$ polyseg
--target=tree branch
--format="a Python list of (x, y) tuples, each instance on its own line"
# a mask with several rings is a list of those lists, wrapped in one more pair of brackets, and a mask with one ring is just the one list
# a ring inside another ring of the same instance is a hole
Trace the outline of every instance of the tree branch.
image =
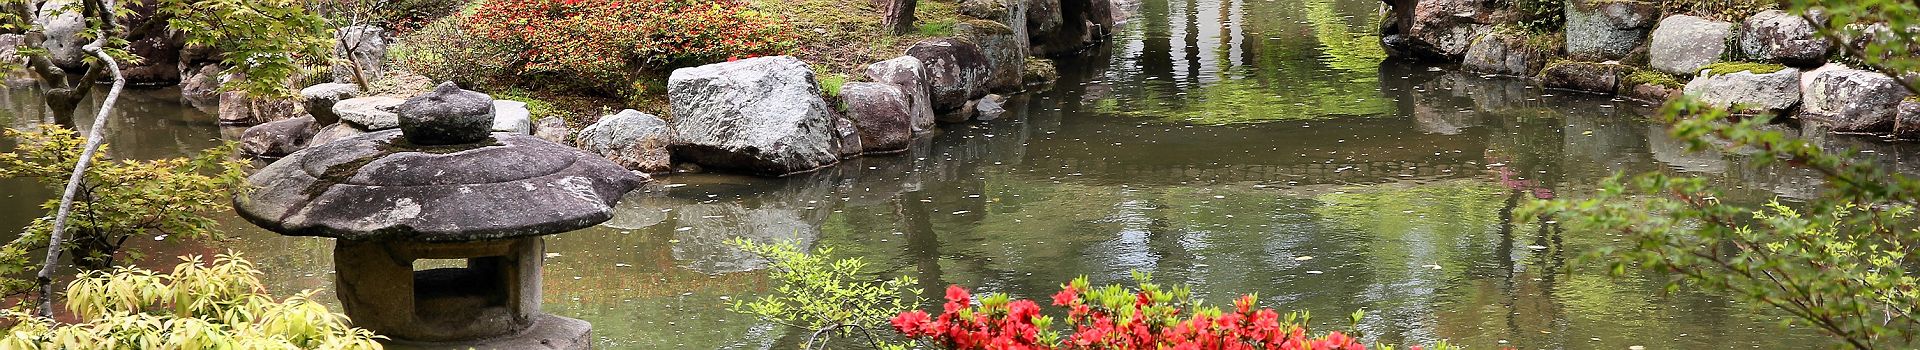
[(62, 257), (68, 216), (71, 212), (75, 195), (104, 137), (103, 133), (113, 107), (126, 83), (125, 77), (120, 72), (118, 62), (104, 50), (115, 9), (113, 0), (102, 0), (103, 17), (108, 18), (100, 35), (91, 43), (83, 46), (83, 50), (97, 57), (113, 77), (112, 85), (88, 131), (87, 141), (66, 186), (54, 218), (53, 229), (48, 238), (47, 255), (37, 276), (37, 282), (40, 288), (40, 315), (47, 318), (53, 315), (53, 299), (52, 276)]

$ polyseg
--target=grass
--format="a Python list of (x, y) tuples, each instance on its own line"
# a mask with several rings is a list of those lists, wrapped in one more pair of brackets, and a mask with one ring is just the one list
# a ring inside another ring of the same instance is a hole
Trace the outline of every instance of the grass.
[(1715, 76), (1735, 73), (1745, 71), (1755, 74), (1769, 74), (1778, 72), (1787, 69), (1784, 65), (1749, 62), (1721, 62), (1702, 67), (1703, 76)]

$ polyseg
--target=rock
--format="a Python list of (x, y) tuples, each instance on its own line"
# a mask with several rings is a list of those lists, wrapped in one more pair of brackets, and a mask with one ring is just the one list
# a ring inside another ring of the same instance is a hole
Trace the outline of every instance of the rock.
[(355, 82), (354, 76), (356, 64), (363, 78), (369, 83), (378, 80), (385, 75), (385, 71), (388, 46), (385, 28), (369, 25), (347, 27), (336, 30), (334, 52), (337, 57), (350, 57), (352, 66), (344, 62), (335, 64), (331, 70), (335, 82)]
[(1697, 98), (1702, 102), (1721, 108), (1734, 108), (1742, 112), (1763, 112), (1784, 111), (1798, 104), (1801, 98), (1799, 86), (1800, 72), (1796, 69), (1788, 68), (1772, 73), (1758, 74), (1751, 71), (1727, 72), (1716, 72), (1704, 71), (1685, 86), (1684, 92)]
[(1004, 115), (1007, 111), (1005, 105), (1008, 99), (1004, 96), (996, 94), (990, 94), (977, 101), (975, 107), (976, 115), (976, 119), (984, 121), (988, 121), (997, 119)]
[(1439, 62), (1456, 62), (1462, 58), (1474, 39), (1490, 31), (1493, 24), (1501, 20), (1499, 4), (1494, 1), (1472, 0), (1395, 0), (1387, 1), (1390, 7), (1388, 17), (1382, 24), (1382, 43), (1390, 57), (1414, 59)]
[(192, 104), (201, 105), (217, 105), (219, 98), (218, 88), (222, 83), (223, 68), (216, 64), (203, 64), (189, 68), (186, 72), (188, 73), (181, 83), (181, 89), (182, 97)]
[(86, 19), (81, 13), (79, 0), (48, 0), (40, 5), (39, 12), (34, 20), (34, 24), (42, 28), (45, 37), (39, 46), (46, 51), (48, 60), (54, 65), (71, 73), (78, 73), (86, 68), (84, 60), (88, 55), (81, 48), (88, 42), (81, 35), (87, 28)]
[(1662, 20), (1652, 34), (1652, 41), (1649, 51), (1649, 58), (1653, 67), (1663, 72), (1684, 76), (1695, 74), (1704, 66), (1722, 61), (1727, 54), (1727, 42), (1733, 36), (1734, 24), (1685, 15), (1674, 15)]
[(908, 49), (905, 55), (917, 58), (923, 63), (927, 73), (933, 105), (933, 110), (938, 113), (949, 112), (960, 108), (970, 101), (988, 93), (983, 90), (976, 91), (973, 87), (979, 82), (989, 78), (988, 57), (973, 43), (958, 39), (944, 38), (923, 40)]
[(24, 57), (18, 55), (18, 49), (26, 40), (24, 35), (20, 34), (0, 34), (0, 62), (17, 65), (26, 63)]
[[(671, 155), (668, 148), (673, 134), (666, 121), (652, 115), (628, 109), (616, 114), (602, 117), (596, 122), (580, 131), (576, 143), (579, 148), (606, 158), (627, 169), (650, 173), (664, 173), (671, 170)], [(541, 132), (546, 133), (547, 126), (544, 119)], [(560, 128), (565, 128), (562, 121)]]
[(1844, 65), (1830, 62), (1817, 68), (1805, 71), (1801, 74), (1800, 88), (1802, 92), (1809, 90), (1815, 78), (1823, 73), (1840, 70), (1846, 70), (1851, 68)]
[(1626, 70), (1620, 65), (1615, 63), (1561, 62), (1546, 66), (1541, 73), (1541, 85), (1547, 88), (1563, 89), (1603, 94), (1615, 94), (1619, 86), (1620, 77)]
[(1621, 86), (1619, 94), (1630, 99), (1653, 104), (1661, 104), (1674, 98), (1682, 95), (1682, 90), (1666, 86), (1651, 84), (1634, 84), (1630, 86)]
[(567, 124), (566, 120), (558, 116), (547, 116), (537, 121), (534, 136), (556, 143), (563, 144), (572, 144), (573, 131)]
[(782, 176), (810, 171), (837, 163), (839, 151), (834, 116), (828, 104), (822, 99), (810, 65), (788, 55), (748, 59), (675, 70), (668, 79), (668, 95), (674, 117), (669, 123), (674, 131), (673, 143), (670, 148), (674, 157), (706, 166), (741, 170), (757, 174)]
[[(1003, 24), (985, 20), (968, 20), (955, 24), (955, 35), (974, 43), (987, 58), (988, 73), (986, 79), (975, 81), (974, 90), (998, 93), (1008, 93), (1017, 91), (1023, 87), (1025, 60), (1028, 56), (1029, 45), (1022, 35), (1025, 29), (1013, 30)], [(997, 1), (995, 0), (973, 0), (977, 1)]]
[(913, 134), (912, 119), (914, 112), (908, 100), (908, 94), (893, 84), (857, 82), (844, 85), (840, 94), (842, 110), (857, 128), (863, 151), (867, 153), (892, 153), (906, 150)]
[(494, 100), (494, 119), (491, 127), (492, 131), (531, 135), (533, 131), (533, 124), (530, 111), (524, 102), (505, 100)]
[[(1115, 15), (1116, 7), (1123, 7), (1127, 5), (1106, 0), (1030, 0), (1028, 11), (1028, 34), (1031, 44), (1031, 52), (1034, 56), (1047, 57), (1063, 56), (1100, 41), (1110, 35), (1119, 17)], [(1126, 0), (1133, 3), (1138, 0)]]
[(1767, 10), (1754, 15), (1745, 20), (1739, 42), (1742, 49), (1749, 59), (1768, 61), (1796, 67), (1814, 67), (1823, 64), (1833, 48), (1830, 41), (1819, 34), (1812, 24), (1805, 19), (1779, 10)]
[(966, 102), (961, 108), (942, 113), (938, 117), (938, 122), (943, 123), (962, 123), (971, 120), (977, 113), (977, 104), (978, 100), (972, 100)]
[(1835, 132), (1879, 132), (1892, 130), (1900, 102), (1909, 96), (1909, 92), (1892, 78), (1880, 73), (1861, 70), (1848, 69), (1827, 71), (1818, 74), (1803, 93), (1802, 118), (1824, 121)]
[(245, 154), (260, 157), (282, 157), (305, 148), (319, 129), (315, 119), (311, 117), (300, 117), (261, 124), (247, 129), (240, 138), (240, 150)]
[(1030, 0), (1028, 3), (1026, 17), (1027, 21), (1026, 25), (1033, 54), (1044, 55), (1048, 53), (1048, 37), (1060, 35), (1065, 22), (1061, 0)]
[(1059, 79), (1059, 74), (1053, 61), (1048, 59), (1028, 58), (1023, 71), (1024, 81), (1025, 85), (1030, 87), (1051, 85)]
[(1894, 130), (1894, 136), (1904, 139), (1913, 139), (1920, 138), (1920, 103), (1909, 99), (1901, 102), (1898, 107), (1896, 120)]
[(426, 94), (408, 99), (394, 109), (406, 140), (419, 145), (455, 145), (479, 142), (488, 138), (495, 120), (494, 100), (486, 94), (462, 89), (452, 82), (445, 82)]
[(315, 146), (324, 144), (339, 140), (355, 137), (369, 133), (368, 131), (360, 129), (348, 123), (336, 123), (322, 128), (314, 134), (308, 142), (308, 146)]
[(347, 241), (467, 242), (537, 236), (583, 229), (609, 219), (612, 205), (646, 179), (582, 151), (524, 135), (498, 134), (493, 142), (460, 145), (420, 146), (404, 141), (400, 130), (388, 130), (311, 147), (272, 164), (247, 178), (254, 190), (235, 198), (235, 210), (250, 222), (274, 232), (288, 235), (332, 237)]
[(333, 106), (332, 111), (342, 122), (351, 124), (363, 130), (376, 131), (395, 128), (399, 127), (399, 118), (395, 111), (398, 106), (407, 100), (390, 96), (372, 96), (355, 98), (339, 101)]
[(304, 112), (297, 102), (290, 100), (249, 98), (244, 92), (225, 92), (219, 95), (218, 117), (221, 123), (227, 125), (254, 125), (293, 118), (299, 116)]
[(1462, 65), (1463, 69), (1471, 72), (1526, 77), (1535, 76), (1545, 64), (1549, 54), (1542, 50), (1528, 47), (1525, 36), (1517, 34), (1490, 33), (1475, 41), (1466, 53)]
[(1599, 61), (1622, 59), (1645, 42), (1648, 33), (1659, 18), (1661, 11), (1658, 3), (1645, 1), (1623, 0), (1567, 0), (1564, 5), (1566, 48), (1569, 55), (1577, 59)]
[(906, 92), (910, 124), (913, 133), (918, 134), (931, 131), (936, 121), (931, 96), (930, 80), (925, 67), (919, 59), (911, 56), (903, 56), (875, 63), (868, 66), (866, 72), (867, 77), (876, 82), (892, 84)]
[(319, 125), (329, 125), (339, 121), (339, 116), (333, 112), (333, 106), (340, 101), (360, 96), (361, 91), (356, 85), (341, 83), (324, 83), (305, 88), (300, 91), (305, 108), (315, 119)]
[(864, 154), (864, 146), (860, 136), (860, 130), (854, 121), (845, 117), (836, 111), (830, 111), (833, 122), (834, 149), (838, 151), (836, 155), (843, 159), (849, 159)]
[[(154, 87), (175, 85), (181, 83), (184, 71), (181, 67), (181, 52), (185, 42), (184, 37), (168, 30), (154, 30), (137, 37), (129, 37), (125, 49), (141, 59), (130, 62), (120, 62), (122, 74), (130, 86)], [(142, 27), (149, 21), (165, 19), (157, 16), (160, 6), (157, 2), (126, 2), (120, 13), (122, 17), (120, 22), (128, 28)], [(100, 78), (100, 83), (111, 83), (111, 77), (105, 76)]]

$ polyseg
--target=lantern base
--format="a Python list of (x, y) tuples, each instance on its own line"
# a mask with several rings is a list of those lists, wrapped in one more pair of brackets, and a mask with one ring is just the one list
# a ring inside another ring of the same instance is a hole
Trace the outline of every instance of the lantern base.
[(582, 320), (546, 314), (540, 314), (535, 316), (531, 327), (517, 334), (482, 340), (447, 342), (419, 342), (387, 339), (381, 342), (387, 349), (404, 350), (536, 350), (591, 350), (591, 324)]

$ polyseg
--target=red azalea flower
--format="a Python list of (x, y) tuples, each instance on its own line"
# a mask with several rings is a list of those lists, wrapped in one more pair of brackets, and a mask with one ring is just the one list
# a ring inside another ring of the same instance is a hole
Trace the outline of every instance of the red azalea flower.
[(891, 324), (896, 330), (909, 337), (915, 337), (919, 335), (924, 326), (929, 320), (929, 315), (923, 311), (916, 310), (908, 312), (901, 313), (891, 320)]
[(957, 285), (950, 285), (945, 294), (946, 300), (963, 304), (970, 304), (970, 295), (967, 290)]
[(1060, 306), (1070, 305), (1078, 300), (1078, 293), (1073, 287), (1067, 287), (1057, 293), (1053, 297), (1053, 305)]

